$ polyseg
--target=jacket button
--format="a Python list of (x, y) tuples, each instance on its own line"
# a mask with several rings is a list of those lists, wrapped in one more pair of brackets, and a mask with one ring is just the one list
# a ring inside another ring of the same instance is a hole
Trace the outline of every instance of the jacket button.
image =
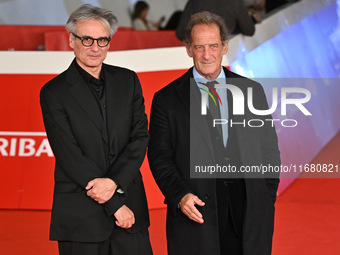
[(207, 192), (204, 196), (204, 197), (206, 200), (210, 199), (211, 195), (208, 193)]

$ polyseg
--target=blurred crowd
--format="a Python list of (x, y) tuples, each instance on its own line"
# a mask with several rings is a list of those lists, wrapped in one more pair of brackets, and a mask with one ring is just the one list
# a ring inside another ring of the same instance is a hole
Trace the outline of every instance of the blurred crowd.
[(261, 22), (266, 16), (270, 12), (289, 2), (294, 2), (291, 0), (244, 0), (240, 1), (236, 0), (188, 0), (183, 10), (176, 10), (170, 17), (165, 25), (165, 16), (160, 17), (157, 21), (148, 20), (148, 13), (151, 7), (146, 1), (139, 1), (135, 3), (131, 16), (132, 27), (136, 30), (176, 30), (176, 34), (179, 39), (183, 41), (185, 28), (188, 21), (193, 14), (203, 11), (209, 11), (217, 14), (224, 18), (230, 34), (238, 34), (240, 33), (251, 37), (255, 32), (255, 24)]

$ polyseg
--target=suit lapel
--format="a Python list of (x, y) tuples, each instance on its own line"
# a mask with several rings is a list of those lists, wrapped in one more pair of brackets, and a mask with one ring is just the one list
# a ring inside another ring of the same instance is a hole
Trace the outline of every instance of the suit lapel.
[(94, 123), (97, 128), (101, 131), (102, 127), (102, 119), (100, 110), (94, 97), (92, 93), (86, 84), (84, 84), (84, 80), (77, 70), (73, 62), (67, 72), (67, 81), (70, 85), (70, 92), (73, 97), (88, 116), (90, 120)]
[[(229, 137), (234, 136), (237, 142), (238, 146), (239, 153), (242, 164), (245, 162), (245, 146), (248, 144), (244, 142), (244, 132), (246, 132), (246, 130), (243, 126), (238, 124), (239, 125), (233, 125), (233, 127), (228, 129)], [(228, 89), (227, 94), (228, 106), (229, 118), (229, 122), (230, 124), (231, 120), (235, 123), (240, 123), (249, 118), (246, 118), (246, 115), (233, 115), (233, 98), (231, 93)], [(224, 68), (224, 69), (227, 79), (230, 78), (233, 80), (232, 85), (234, 85), (241, 89), (243, 92), (245, 96), (246, 94), (246, 90), (247, 89), (242, 86), (243, 83), (235, 82), (239, 79), (246, 79), (243, 77), (241, 77), (233, 73), (226, 68)], [(246, 107), (246, 100), (245, 103), (244, 107)]]
[(120, 120), (117, 118), (117, 114), (113, 113), (118, 112), (125, 103), (126, 97), (124, 97), (124, 91), (120, 90), (125, 86), (119, 86), (125, 82), (122, 76), (117, 74), (116, 72), (108, 72), (103, 63), (104, 73), (105, 71), (106, 87), (107, 109), (107, 123), (109, 135), (109, 144), (111, 145), (113, 142), (115, 135), (113, 132), (116, 130), (115, 125)]
[[(190, 118), (190, 129), (191, 137), (192, 133), (192, 124), (199, 131), (200, 137), (197, 139), (202, 139), (206, 144), (212, 154), (214, 153), (212, 140), (211, 139), (211, 133), (209, 129), (208, 124), (205, 117), (201, 115), (201, 102), (200, 91), (199, 91), (196, 83), (193, 78), (192, 73), (192, 67), (183, 77), (180, 84), (176, 88), (177, 93), (179, 97), (183, 103), (185, 107), (186, 113)], [(198, 138), (190, 137), (196, 139)], [(192, 140), (190, 143), (192, 144)]]

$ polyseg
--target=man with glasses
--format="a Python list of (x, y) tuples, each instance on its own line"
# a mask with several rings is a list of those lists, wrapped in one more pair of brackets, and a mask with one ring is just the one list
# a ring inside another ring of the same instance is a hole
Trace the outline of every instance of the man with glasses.
[(55, 182), (50, 232), (50, 239), (58, 241), (60, 255), (77, 254), (85, 255), (132, 254), (152, 254), (148, 231), (149, 219), (146, 197), (141, 174), (139, 169), (144, 159), (149, 138), (147, 121), (141, 87), (137, 75), (132, 71), (122, 68), (108, 65), (103, 63), (110, 45), (111, 37), (117, 31), (118, 23), (112, 11), (85, 4), (72, 13), (65, 27), (69, 33), (69, 45), (74, 50), (75, 58), (68, 69), (49, 82), (41, 89), (40, 98), (44, 123), (48, 138), (56, 159), (55, 170)]

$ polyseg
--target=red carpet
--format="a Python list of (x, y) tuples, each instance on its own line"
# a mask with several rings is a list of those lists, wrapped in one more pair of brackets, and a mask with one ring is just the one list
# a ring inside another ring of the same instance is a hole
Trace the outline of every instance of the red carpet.
[[(340, 254), (340, 179), (307, 179), (299, 178), (279, 197), (276, 206), (276, 219), (273, 250), (273, 255), (327, 255)], [(329, 164), (340, 165), (340, 132), (336, 137), (323, 149), (313, 161), (314, 164)]]
[[(340, 179), (304, 179), (300, 178), (293, 183), (278, 199), (276, 206), (276, 219), (273, 250), (273, 255), (331, 255), (340, 253)], [(48, 234), (50, 211), (26, 211), (0, 210), (0, 255), (58, 255), (56, 242), (52, 242), (48, 241)], [(150, 210), (151, 223), (150, 234), (154, 255), (166, 255), (165, 222), (165, 210)], [(324, 150), (314, 159), (313, 163), (326, 164), (332, 163), (340, 165), (340, 133), (324, 148)]]

